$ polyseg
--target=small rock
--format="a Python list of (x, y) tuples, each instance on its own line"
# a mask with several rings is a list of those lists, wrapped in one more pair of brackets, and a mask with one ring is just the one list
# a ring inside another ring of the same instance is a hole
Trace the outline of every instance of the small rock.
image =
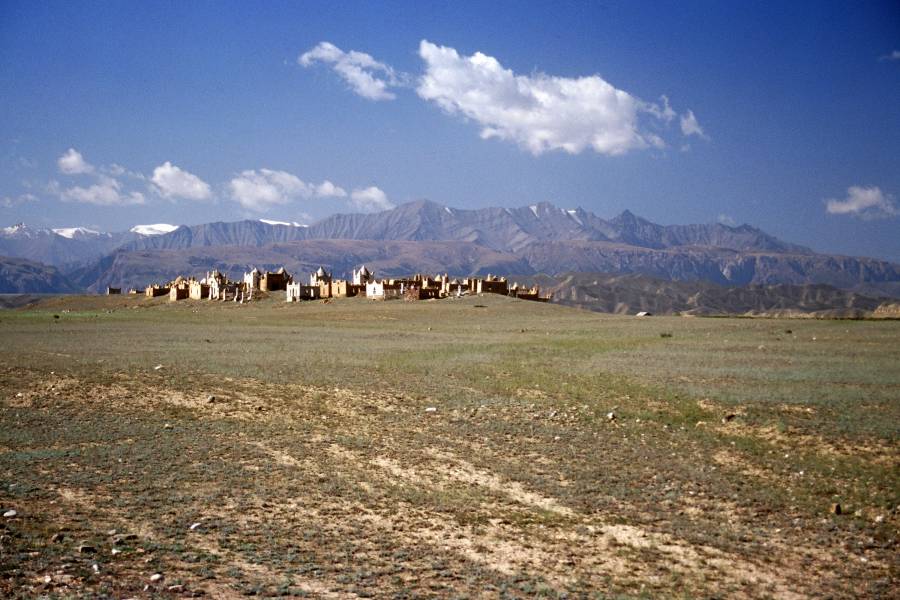
[(24, 394), (22, 392), (18, 392), (16, 395), (16, 398), (20, 398), (24, 397)]
[(122, 550), (118, 548), (113, 547), (111, 550), (111, 554), (114, 556), (122, 552)]
[(197, 529), (201, 526), (201, 522), (194, 522), (189, 528), (189, 530), (193, 531)]
[(180, 584), (176, 584), (178, 585), (172, 585), (167, 587), (167, 591), (176, 593), (180, 593), (184, 591), (184, 586)]
[(49, 584), (52, 583), (52, 577), (49, 575), (45, 575), (43, 579), (43, 580), (45, 584)]
[(560, 441), (561, 437), (559, 436), (555, 436), (554, 439), (554, 441)]
[(216, 400), (216, 396), (214, 395), (209, 395), (207, 399), (207, 402), (210, 403), (214, 403)]
[(16, 510), (11, 509), (4, 512), (3, 515), (6, 518), (12, 518), (16, 517), (18, 513), (17, 512)]
[(100, 571), (99, 565), (95, 563), (92, 566), (92, 568), (95, 573), (99, 573)]
[(163, 579), (163, 575), (160, 573), (155, 573), (150, 577), (150, 581), (151, 583), (155, 583), (160, 581)]
[(877, 515), (874, 519), (875, 523), (882, 523), (884, 520), (884, 515)]
[(169, 430), (173, 429), (173, 426), (169, 423), (165, 423), (163, 427), (165, 428), (163, 429)]
[(617, 416), (616, 415), (613, 411), (611, 411), (607, 413), (606, 417), (608, 421), (612, 421), (616, 420)]
[(53, 543), (58, 543), (62, 542), (65, 538), (64, 534), (60, 532), (58, 532), (53, 535), (50, 540)]
[(425, 412), (432, 413), (437, 411), (437, 408), (435, 407), (427, 407), (425, 410)]
[(82, 544), (78, 546), (78, 552), (81, 553), (94, 553), (96, 552), (96, 548), (88, 544)]
[(730, 413), (725, 415), (722, 419), (722, 423), (726, 423), (731, 421), (736, 418), (737, 415), (733, 413)]
[(830, 513), (836, 515), (841, 515), (843, 511), (841, 505), (838, 503), (833, 503), (830, 508)]
[(161, 364), (159, 364), (152, 368), (155, 370), (159, 370), (163, 368), (163, 365)]

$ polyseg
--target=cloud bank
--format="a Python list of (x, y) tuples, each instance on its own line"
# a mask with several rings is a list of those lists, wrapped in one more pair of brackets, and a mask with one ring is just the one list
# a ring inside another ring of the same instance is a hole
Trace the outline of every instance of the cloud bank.
[(847, 196), (843, 199), (826, 199), (826, 209), (829, 214), (840, 215), (848, 215), (868, 220), (894, 217), (900, 215), (900, 211), (893, 201), (893, 196), (885, 193), (877, 186), (850, 186), (847, 191)]

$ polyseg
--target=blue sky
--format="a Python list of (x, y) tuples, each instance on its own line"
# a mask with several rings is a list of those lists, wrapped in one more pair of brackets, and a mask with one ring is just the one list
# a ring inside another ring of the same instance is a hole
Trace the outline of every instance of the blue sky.
[(334, 212), (373, 210), (425, 197), (455, 207), (520, 206), (546, 200), (567, 208), (581, 206), (608, 218), (626, 209), (663, 224), (717, 221), (749, 223), (785, 239), (824, 251), (900, 260), (900, 11), (898, 3), (591, 2), (390, 3), (5, 2), (0, 8), (0, 223), (123, 230), (140, 223), (194, 223), (245, 218), (310, 221)]

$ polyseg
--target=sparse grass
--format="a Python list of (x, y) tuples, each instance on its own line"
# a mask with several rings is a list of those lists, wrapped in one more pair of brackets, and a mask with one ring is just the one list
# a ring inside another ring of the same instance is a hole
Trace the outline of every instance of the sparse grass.
[[(20, 516), (0, 522), (0, 594), (8, 596), (127, 596), (139, 593), (155, 571), (166, 574), (154, 593), (176, 584), (217, 597), (229, 594), (408, 597), (631, 597), (887, 595), (896, 587), (897, 506), (900, 501), (900, 323), (618, 317), (488, 296), (458, 300), (413, 303), (354, 300), (290, 305), (271, 300), (248, 306), (120, 298), (57, 298), (33, 309), (0, 312), (0, 509), (15, 508)], [(98, 548), (92, 556), (76, 552), (82, 539)], [(831, 503), (840, 502), (849, 515), (829, 515)], [(112, 538), (125, 532), (137, 537), (116, 546)], [(50, 541), (63, 528), (65, 541)]]

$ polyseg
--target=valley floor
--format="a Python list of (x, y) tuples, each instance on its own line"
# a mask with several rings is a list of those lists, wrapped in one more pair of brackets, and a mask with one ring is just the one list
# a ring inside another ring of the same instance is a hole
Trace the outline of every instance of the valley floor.
[(0, 311), (0, 516), (0, 569), (0, 595), (7, 597), (241, 597), (245, 596), (376, 597), (897, 597), (900, 514), (900, 322), (622, 317), (487, 296), (413, 303), (349, 300), (291, 305), (273, 300), (245, 306), (108, 297), (54, 297), (27, 309)]

